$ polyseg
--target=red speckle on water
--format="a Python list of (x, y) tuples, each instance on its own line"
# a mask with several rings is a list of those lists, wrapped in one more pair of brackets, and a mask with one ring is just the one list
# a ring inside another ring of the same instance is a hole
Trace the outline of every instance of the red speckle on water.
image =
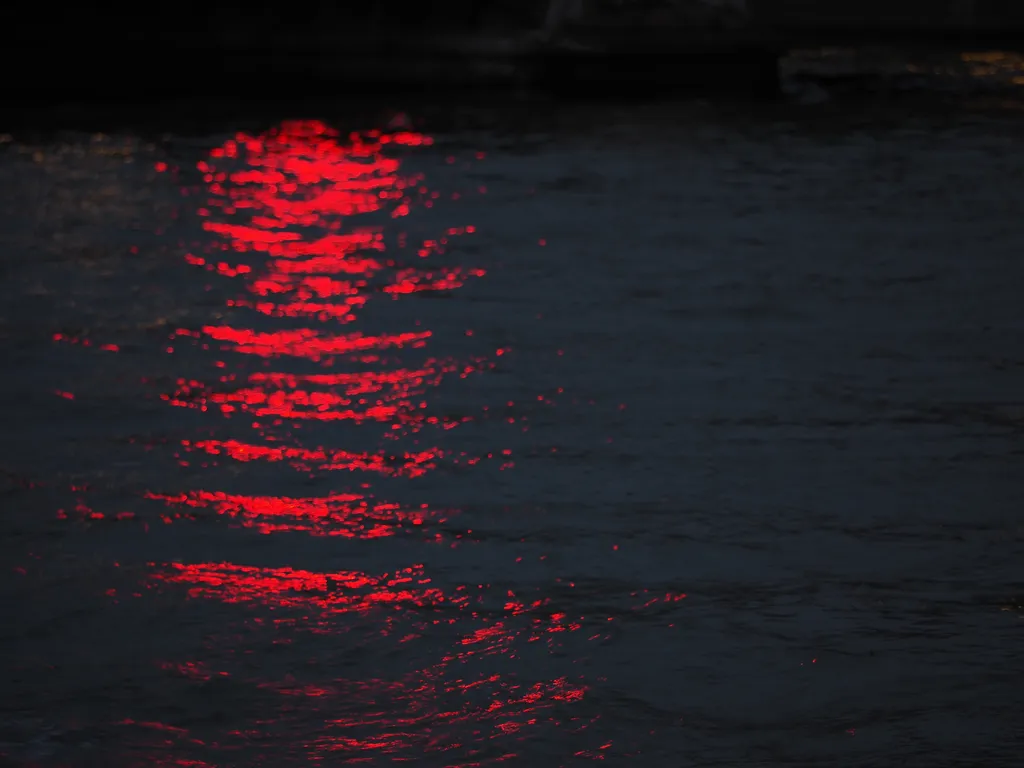
[[(509, 349), (484, 347), (480, 358), (417, 354), (447, 339), (429, 330), (434, 315), (423, 295), (447, 295), (486, 271), (457, 263), (454, 238), (477, 232), (474, 226), (445, 226), (419, 243), (397, 235), (392, 217), (411, 216), (441, 198), (419, 172), (409, 171), (397, 148), (432, 144), (404, 119), (387, 130), (344, 135), (320, 121), (288, 122), (259, 135), (235, 134), (196, 165), (206, 187), (180, 192), (201, 199), (202, 240), (171, 247), (203, 254), (186, 256), (194, 290), (230, 290), (218, 312), (188, 315), (196, 331), (170, 325), (150, 350), (184, 354), (163, 362), (165, 372), (188, 359), (188, 368), (150, 379), (165, 404), (208, 414), (199, 430), (184, 419), (173, 460), (183, 467), (222, 468), (200, 476), (232, 487), (202, 489), (177, 485), (201, 477), (193, 471), (160, 474), (172, 487), (137, 498), (140, 531), (149, 531), (149, 522), (185, 527), (210, 521), (293, 542), (301, 535), (367, 540), (402, 536), (453, 546), (487, 535), (455, 525), (440, 526), (453, 511), (377, 498), (378, 478), (418, 478), (449, 462), (469, 472), (482, 458), (444, 449), (429, 438), (480, 416), (433, 406), (431, 395), (446, 377), (457, 379), (492, 370)], [(393, 762), (458, 748), (476, 755), (489, 739), (524, 740), (535, 725), (582, 720), (587, 716), (565, 716), (566, 704), (583, 700), (587, 685), (520, 666), (529, 643), (552, 643), (582, 629), (584, 618), (553, 612), (542, 585), (523, 585), (493, 612), (487, 603), (504, 591), (486, 584), (438, 582), (422, 564), (396, 563), (388, 573), (307, 570), (298, 563), (274, 565), (217, 561), (153, 564), (145, 587), (183, 597), (245, 606), (253, 622), (273, 632), (274, 647), (286, 647), (303, 631), (332, 639), (349, 630), (411, 646), (437, 626), (453, 634), (434, 654), (417, 647), (406, 658), (427, 660), (390, 679), (360, 674), (353, 679), (324, 675), (313, 682), (299, 680), (304, 659), (293, 656), (295, 675), (274, 675), (274, 665), (241, 664), (239, 684), (258, 688), (270, 709), (257, 727), (221, 731), (216, 738), (254, 739), (261, 728), (275, 731), (273, 696), (287, 697), (289, 711), (314, 703), (322, 723), (307, 763), (384, 759)], [(240, 470), (246, 462), (260, 462), (338, 490), (278, 495), (273, 483), (246, 489)], [(337, 326), (356, 322), (367, 302), (403, 302), (412, 310), (392, 333), (345, 332)], [(151, 720), (122, 720), (122, 725), (151, 730), (163, 753), (200, 741), (188, 730)], [(166, 668), (202, 682), (225, 674), (179, 659)], [(513, 449), (491, 445), (492, 469), (514, 470)], [(105, 516), (80, 503), (70, 511), (76, 519), (100, 521)], [(489, 412), (502, 422), (526, 419), (493, 407), (509, 398), (496, 396)], [(206, 766), (202, 762), (169, 756), (159, 764)], [(499, 747), (488, 762), (514, 759), (516, 752)], [(133, 520), (136, 512), (107, 513), (106, 520)], [(89, 342), (54, 334), (54, 340), (86, 346)], [(457, 754), (444, 762), (469, 764)]]

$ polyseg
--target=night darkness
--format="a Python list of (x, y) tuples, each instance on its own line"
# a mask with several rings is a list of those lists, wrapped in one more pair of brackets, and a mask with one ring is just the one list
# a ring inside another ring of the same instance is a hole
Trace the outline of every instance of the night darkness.
[(363, 765), (469, 766), (1018, 766), (1024, 746), (1024, 309), (1024, 10), (1006, 1), (607, 0), (455, 2), (182, 4), (104, 9), (8, 8), (0, 125), (0, 680), (0, 768), (226, 768)]

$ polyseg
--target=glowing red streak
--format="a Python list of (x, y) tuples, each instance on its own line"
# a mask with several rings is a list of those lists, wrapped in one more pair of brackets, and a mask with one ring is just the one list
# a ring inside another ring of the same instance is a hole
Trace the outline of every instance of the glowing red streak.
[(298, 278), (284, 277), (273, 274), (254, 281), (250, 288), (251, 292), (259, 296), (268, 296), (294, 293), (298, 299), (303, 300), (314, 297), (323, 298), (341, 296), (353, 296), (359, 293), (359, 288), (350, 281), (339, 281), (326, 276), (309, 276)]
[(462, 286), (467, 276), (481, 277), (486, 274), (485, 270), (479, 269), (462, 270), (458, 269), (452, 269), (442, 273), (425, 272), (410, 269), (401, 271), (397, 275), (394, 283), (383, 287), (385, 292), (393, 294), (406, 294), (425, 291), (440, 290), (452, 290)]
[(167, 582), (188, 585), (190, 597), (217, 598), (228, 603), (256, 603), (279, 608), (304, 608), (312, 606), (328, 612), (366, 612), (381, 604), (407, 604), (413, 607), (444, 603), (444, 596), (440, 589), (425, 586), (431, 581), (423, 577), (421, 567), (415, 566), (390, 574), (375, 576), (353, 571), (326, 573), (289, 568), (260, 568), (227, 563), (208, 563), (186, 564), (172, 563), (157, 578)]
[(372, 233), (360, 233), (358, 234), (333, 234), (309, 241), (298, 240), (272, 245), (266, 251), (273, 257), (285, 260), (306, 257), (323, 260), (323, 265), (327, 267), (327, 271), (350, 271), (339, 266), (343, 261), (350, 261), (353, 265), (368, 262), (368, 266), (376, 265), (376, 261), (367, 257), (354, 255), (361, 250), (380, 251), (384, 249), (381, 235)]
[(203, 326), (203, 333), (215, 340), (234, 344), (236, 352), (264, 357), (291, 356), (319, 360), (325, 355), (337, 355), (374, 349), (383, 349), (422, 342), (432, 335), (430, 331), (374, 336), (366, 336), (359, 332), (342, 336), (321, 336), (317, 331), (306, 329), (262, 333), (244, 329), (238, 329), (226, 326)]
[[(290, 419), (313, 419), (323, 421), (352, 421), (358, 423), (367, 421), (419, 423), (429, 418), (413, 400), (428, 386), (436, 386), (446, 374), (456, 370), (453, 364), (442, 365), (432, 361), (438, 368), (326, 375), (294, 376), (283, 374), (255, 374), (248, 379), (250, 386), (227, 392), (210, 393), (202, 382), (180, 379), (175, 393), (161, 396), (174, 405), (204, 409), (210, 404), (218, 405), (224, 413), (231, 413), (239, 409), (256, 416), (272, 416)], [(319, 391), (308, 387), (323, 387)]]
[(375, 371), (363, 373), (350, 373), (297, 375), (282, 373), (254, 373), (248, 380), (253, 383), (263, 383), (282, 388), (296, 388), (303, 385), (309, 385), (331, 387), (344, 387), (350, 395), (377, 392), (387, 386), (399, 386), (405, 388), (419, 385), (432, 376), (453, 371), (457, 369), (454, 363), (442, 363), (436, 360), (427, 361), (431, 367), (420, 369), (401, 369), (390, 371)]
[(321, 320), (335, 320), (347, 323), (356, 320), (353, 310), (365, 304), (365, 297), (349, 297), (338, 303), (298, 302), (279, 304), (268, 302), (255, 303), (244, 301), (228, 301), (229, 306), (237, 306), (250, 307), (262, 314), (274, 317), (315, 317)]
[[(246, 386), (230, 391), (211, 392), (209, 387), (200, 381), (179, 379), (173, 393), (160, 397), (175, 406), (204, 410), (217, 406), (226, 416), (240, 411), (253, 416), (292, 420), (375, 422), (391, 424), (392, 435), (399, 425), (417, 430), (426, 425), (441, 425), (448, 429), (474, 419), (469, 415), (429, 415), (422, 397), (427, 388), (438, 386), (446, 375), (456, 373), (463, 378), (478, 370), (469, 364), (460, 369), (453, 361), (444, 362), (431, 359), (428, 368), (298, 376), (280, 373), (262, 373), (250, 375)], [(233, 377), (222, 377), (225, 384)]]
[(299, 391), (266, 393), (261, 390), (248, 389), (229, 394), (211, 395), (210, 400), (217, 403), (237, 403), (248, 412), (263, 417), (271, 416), (289, 419), (313, 419), (321, 421), (352, 421), (358, 423), (366, 421), (390, 422), (404, 410), (412, 409), (410, 402), (402, 401), (395, 405), (380, 404), (357, 410), (350, 407), (353, 403), (352, 399), (332, 393)]
[(271, 232), (254, 227), (212, 222), (204, 222), (203, 228), (208, 231), (228, 236), (236, 244), (246, 244), (257, 250), (266, 250), (269, 244), (297, 240), (302, 237), (297, 233), (291, 232)]
[(442, 523), (442, 519), (424, 509), (410, 510), (395, 504), (370, 502), (360, 495), (348, 494), (334, 494), (324, 497), (292, 498), (288, 497), (232, 495), (220, 492), (192, 491), (176, 495), (146, 493), (147, 498), (163, 501), (168, 504), (191, 508), (211, 508), (218, 514), (238, 519), (243, 526), (253, 528), (265, 534), (287, 531), (296, 531), (325, 536), (339, 536), (347, 538), (380, 538), (394, 535), (399, 528), (406, 526), (421, 526), (429, 516)]
[(298, 448), (251, 444), (234, 441), (205, 440), (197, 442), (183, 441), (184, 448), (201, 450), (211, 455), (226, 455), (235, 460), (244, 462), (258, 460), (274, 462), (289, 460), (299, 467), (311, 464), (322, 470), (372, 471), (385, 475), (399, 475), (411, 477), (419, 477), (436, 468), (436, 460), (443, 455), (439, 450), (433, 450), (390, 456), (383, 453), (360, 453), (337, 450)]
[[(221, 172), (205, 161), (198, 165), (216, 197), (210, 204), (235, 210), (250, 209), (256, 211), (249, 227), (227, 229), (233, 225), (214, 224), (210, 231), (218, 231), (232, 239), (236, 248), (268, 250), (285, 242), (282, 238), (268, 236), (268, 231), (292, 225), (306, 226), (320, 223), (324, 214), (346, 216), (379, 210), (385, 200), (402, 198), (402, 190), (416, 181), (398, 177), (399, 161), (381, 156), (382, 147), (388, 143), (413, 145), (430, 142), (427, 138), (410, 133), (391, 135), (351, 135), (344, 144), (323, 125), (311, 122), (288, 124), (262, 137), (240, 135), (211, 153), (213, 159), (244, 157), (247, 168)], [(321, 253), (329, 252), (324, 243), (309, 244)], [(351, 239), (340, 246), (343, 252), (352, 249)], [(228, 182), (233, 186), (227, 194), (220, 181)]]
[(317, 256), (311, 258), (291, 261), (284, 259), (277, 259), (270, 262), (269, 267), (271, 272), (283, 275), (290, 274), (336, 274), (341, 273), (357, 275), (369, 275), (383, 268), (381, 263), (374, 259), (367, 257), (363, 257)]

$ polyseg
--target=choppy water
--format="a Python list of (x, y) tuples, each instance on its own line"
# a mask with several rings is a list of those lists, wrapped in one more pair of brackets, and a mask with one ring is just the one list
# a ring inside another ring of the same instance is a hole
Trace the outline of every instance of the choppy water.
[(1019, 765), (1024, 617), (1022, 211), (1024, 122), (1012, 116), (821, 113), (662, 106), (558, 111), (513, 132), (293, 120), (196, 137), (68, 134), (44, 139), (9, 137), (0, 150), (3, 380), (2, 515), (0, 758), (16, 766), (571, 765)]

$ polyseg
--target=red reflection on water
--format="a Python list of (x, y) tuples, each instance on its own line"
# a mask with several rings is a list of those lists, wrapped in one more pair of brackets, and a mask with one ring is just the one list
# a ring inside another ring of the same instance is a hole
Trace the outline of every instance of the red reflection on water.
[(326, 336), (313, 329), (302, 329), (261, 333), (246, 329), (238, 329), (226, 326), (203, 326), (203, 333), (215, 340), (232, 344), (235, 352), (266, 357), (291, 356), (320, 361), (324, 356), (339, 355), (369, 350), (377, 350), (408, 345), (424, 347), (424, 340), (432, 336), (430, 331), (386, 335), (368, 336), (358, 332), (339, 336)]
[[(564, 708), (585, 699), (586, 686), (563, 677), (530, 680), (529, 664), (518, 663), (519, 673), (495, 670), (492, 657), (501, 657), (500, 667), (519, 660), (519, 654), (553, 627), (564, 623), (564, 614), (547, 613), (548, 600), (510, 601), (497, 613), (481, 604), (487, 601), (487, 587), (457, 587), (449, 595), (435, 585), (419, 565), (376, 577), (356, 571), (316, 572), (291, 568), (262, 568), (225, 563), (167, 564), (154, 577), (160, 582), (184, 587), (192, 598), (211, 599), (280, 611), (294, 611), (302, 620), (296, 623), (279, 614), (274, 620), (275, 633), (287, 630), (335, 634), (346, 631), (342, 616), (369, 617), (376, 637), (391, 639), (408, 659), (416, 659), (421, 637), (430, 648), (432, 627), (465, 627), (452, 652), (416, 671), (391, 679), (297, 681), (290, 676), (281, 681), (250, 680), (257, 688), (289, 698), (281, 710), (312, 724), (310, 738), (295, 741), (313, 757), (344, 756), (356, 761), (374, 754), (386, 754), (397, 760), (410, 758), (419, 751), (458, 751), (462, 757), (481, 758), (487, 744), (497, 739), (515, 741), (526, 739), (532, 729), (546, 724), (557, 727), (576, 718), (566, 717)], [(259, 728), (234, 733), (243, 738), (257, 736)], [(182, 675), (195, 676), (192, 667), (172, 667)], [(204, 667), (198, 668), (203, 680), (210, 672)], [(559, 631), (580, 629), (578, 622)]]
[(262, 314), (274, 317), (312, 317), (324, 322), (332, 320), (343, 323), (353, 322), (356, 318), (354, 311), (366, 303), (366, 296), (349, 296), (342, 300), (331, 303), (308, 301), (299, 301), (283, 303), (263, 302), (256, 302), (244, 299), (228, 300), (228, 306), (245, 307), (253, 309)]
[(119, 345), (111, 343), (96, 344), (88, 337), (62, 333), (57, 332), (52, 335), (53, 342), (59, 342), (86, 347), (96, 347), (102, 351), (115, 352), (121, 351)]
[[(258, 136), (240, 134), (210, 152), (210, 158), (197, 164), (209, 191), (203, 229), (224, 239), (223, 249), (238, 254), (265, 254), (269, 257), (260, 276), (250, 281), (249, 291), (259, 299), (234, 301), (234, 306), (249, 306), (266, 315), (277, 317), (312, 317), (353, 322), (355, 309), (365, 304), (370, 279), (385, 267), (379, 255), (385, 248), (381, 230), (363, 227), (342, 233), (344, 219), (392, 208), (392, 216), (404, 213), (420, 193), (421, 175), (401, 173), (401, 160), (383, 154), (388, 145), (414, 146), (432, 143), (428, 137), (406, 131), (390, 134), (372, 131), (344, 136), (319, 121), (293, 121)], [(280, 349), (272, 343), (240, 348), (260, 355), (296, 354), (317, 359), (326, 352), (316, 343), (295, 347), (295, 339), (284, 338)], [(254, 274), (254, 264), (235, 265), (213, 258), (189, 256), (191, 262), (230, 276)], [(206, 329), (215, 339), (233, 329)], [(330, 354), (341, 354), (347, 351), (343, 340)]]
[[(373, 421), (389, 422), (397, 419), (401, 410), (415, 407), (405, 398), (394, 404), (386, 404), (380, 400), (371, 406), (364, 398), (355, 399), (347, 395), (328, 391), (294, 390), (267, 390), (251, 386), (231, 393), (210, 395), (210, 401), (221, 404), (222, 410), (227, 411), (239, 407), (257, 416), (273, 416), (291, 419), (313, 419), (323, 421), (345, 420), (354, 422)], [(353, 407), (359, 401), (363, 407)]]
[[(524, 739), (532, 726), (561, 722), (559, 708), (583, 698), (584, 689), (565, 678), (530, 683), (496, 673), (483, 673), (472, 679), (444, 679), (444, 667), (436, 667), (395, 680), (371, 679), (360, 681), (342, 679), (321, 683), (301, 683), (289, 675), (284, 680), (256, 683), (259, 690), (280, 694), (282, 710), (293, 715), (297, 712), (317, 724), (292, 742), (306, 750), (310, 758), (366, 762), (386, 756), (395, 762), (416, 761), (425, 752), (453, 752), (449, 766), (489, 765), (515, 756), (515, 752), (501, 751)], [(256, 727), (235, 734), (244, 738), (257, 738), (262, 734)]]
[(313, 468), (324, 470), (371, 471), (386, 475), (419, 477), (436, 468), (436, 461), (445, 455), (438, 449), (394, 454), (362, 452), (352, 452), (343, 450), (281, 446), (272, 444), (254, 444), (233, 440), (212, 440), (182, 441), (182, 446), (187, 450), (198, 450), (214, 456), (224, 455), (238, 461), (262, 461), (277, 462), (288, 461), (296, 468), (306, 470)]
[[(562, 677), (551, 681), (521, 682), (517, 678), (498, 674), (484, 674), (473, 680), (443, 680), (441, 668), (436, 668), (396, 685), (384, 685), (387, 710), (380, 706), (375, 717), (372, 708), (365, 714), (327, 719), (322, 735), (307, 745), (314, 755), (327, 757), (343, 751), (357, 760), (376, 753), (390, 755), (393, 760), (411, 760), (414, 753), (426, 751), (458, 751), (474, 761), (452, 764), (466, 766), (500, 762), (515, 754), (494, 755), (493, 740), (520, 741), (527, 737), (528, 731), (548, 720), (556, 723), (556, 707), (583, 699), (585, 689)], [(327, 714), (335, 696), (325, 701), (317, 701), (318, 710)], [(471, 743), (463, 743), (461, 734), (469, 735)], [(370, 691), (375, 698), (381, 695), (379, 689)]]
[[(416, 428), (424, 424), (456, 424), (472, 420), (469, 416), (433, 416), (426, 413), (427, 402), (421, 398), (429, 388), (439, 386), (446, 376), (456, 374), (463, 378), (479, 370), (486, 369), (486, 364), (475, 365), (429, 359), (421, 368), (327, 374), (299, 375), (272, 372), (251, 374), (246, 381), (247, 386), (227, 391), (213, 391), (201, 381), (180, 379), (174, 392), (160, 396), (173, 405), (204, 410), (214, 405), (227, 415), (241, 411), (251, 416), (298, 420), (372, 422)], [(232, 381), (233, 375), (220, 377), (224, 386)]]
[(242, 525), (266, 534), (290, 531), (303, 532), (321, 536), (338, 536), (348, 538), (379, 538), (393, 536), (401, 528), (423, 526), (426, 521), (437, 523), (444, 522), (444, 518), (426, 507), (411, 509), (392, 503), (374, 502), (358, 494), (333, 494), (323, 497), (246, 496), (206, 491), (192, 491), (174, 495), (147, 493), (147, 498), (163, 501), (170, 505), (192, 509), (211, 509), (216, 513), (239, 521)]
[(286, 275), (270, 272), (267, 276), (252, 283), (251, 292), (259, 296), (269, 296), (277, 294), (294, 294), (294, 298), (300, 302), (314, 298), (323, 299), (342, 297), (351, 297), (358, 294), (361, 284), (346, 280), (338, 280), (326, 275), (304, 275), (298, 276)]
[(467, 277), (482, 277), (487, 273), (482, 269), (453, 269), (434, 271), (407, 269), (398, 271), (393, 282), (383, 288), (384, 292), (394, 295), (430, 291), (452, 290), (462, 286)]
[[(237, 135), (197, 165), (210, 193), (201, 214), (211, 249), (186, 258), (191, 264), (244, 286), (245, 292), (229, 301), (232, 321), (174, 333), (202, 345), (261, 359), (268, 369), (294, 359), (319, 363), (332, 372), (302, 375), (276, 370), (219, 375), (212, 383), (183, 378), (165, 399), (174, 405), (248, 416), (264, 442), (252, 443), (215, 433), (216, 438), (181, 441), (186, 452), (244, 462), (282, 462), (302, 470), (348, 470), (404, 477), (422, 476), (452, 454), (433, 448), (411, 452), (349, 451), (301, 442), (314, 426), (300, 422), (344, 422), (362, 425), (359, 430), (331, 429), (333, 435), (364, 434), (378, 423), (385, 438), (400, 438), (429, 424), (449, 428), (470, 419), (467, 415), (428, 415), (427, 394), (449, 375), (463, 377), (494, 365), (480, 360), (409, 362), (384, 371), (380, 351), (424, 348), (434, 335), (424, 328), (394, 334), (339, 333), (336, 324), (354, 322), (359, 308), (382, 297), (415, 302), (414, 294), (453, 291), (485, 270), (436, 264), (454, 237), (474, 233), (474, 227), (452, 227), (406, 251), (407, 235), (397, 232), (399, 255), (388, 255), (384, 225), (353, 227), (346, 220), (362, 216), (360, 224), (407, 216), (418, 201), (429, 207), (438, 196), (384, 152), (388, 144), (428, 144), (430, 139), (411, 132), (340, 135), (320, 122), (288, 123), (261, 136)], [(250, 607), (252, 629), (274, 626), (275, 642), (291, 643), (289, 632), (339, 635), (355, 626), (368, 630), (373, 643), (390, 642), (403, 663), (390, 681), (367, 675), (365, 680), (254, 681), (258, 688), (288, 697), (281, 714), (231, 736), (265, 739), (265, 730), (293, 716), (311, 724), (310, 737), (293, 742), (319, 760), (368, 761), (379, 755), (414, 760), (424, 752), (458, 750), (462, 766), (514, 758), (512, 750), (487, 746), (494, 739), (517, 741), (538, 725), (560, 722), (561, 708), (583, 699), (586, 687), (565, 678), (546, 679), (530, 665), (529, 654), (545, 654), (585, 626), (585, 619), (554, 610), (548, 597), (462, 584), (443, 590), (417, 565), (386, 574), (203, 562), (160, 566), (155, 579), (163, 585), (187, 590), (188, 596)], [(390, 537), (406, 527), (440, 521), (427, 507), (407, 508), (351, 493), (299, 498), (192, 490), (179, 494), (146, 494), (186, 516), (209, 512), (265, 534), (293, 531), (357, 539)], [(204, 681), (211, 673), (203, 667), (183, 667), (178, 673)], [(485, 454), (510, 467), (511, 448)], [(277, 318), (294, 318), (307, 327), (275, 328)], [(285, 436), (264, 431), (286, 423), (296, 432)], [(245, 310), (262, 316), (249, 328)], [(469, 467), (484, 458), (460, 456)], [(373, 371), (348, 370), (355, 365), (373, 365)]]
[(422, 566), (413, 566), (393, 573), (374, 576), (355, 571), (315, 572), (287, 567), (277, 568), (264, 568), (227, 563), (206, 563), (186, 564), (172, 563), (156, 576), (161, 582), (185, 584), (191, 597), (215, 597), (227, 603), (256, 603), (272, 608), (317, 608), (326, 612), (366, 612), (381, 604), (404, 604), (414, 607), (425, 607), (445, 602), (445, 596), (439, 588), (429, 586), (432, 580), (423, 576)]
[[(237, 299), (231, 305), (252, 307), (263, 314), (278, 317), (310, 317), (351, 322), (369, 294), (379, 290), (390, 295), (455, 289), (469, 277), (482, 276), (484, 270), (456, 268), (429, 271), (401, 270), (395, 279), (376, 289), (369, 281), (389, 264), (380, 256), (386, 247), (380, 226), (342, 229), (345, 219), (390, 210), (392, 218), (406, 215), (418, 199), (428, 206), (438, 194), (425, 188), (422, 174), (403, 172), (400, 159), (386, 155), (389, 145), (415, 146), (432, 144), (431, 138), (409, 131), (390, 133), (375, 130), (343, 136), (319, 121), (292, 121), (259, 136), (239, 134), (211, 152), (209, 159), (198, 163), (209, 194), (206, 206), (199, 210), (205, 231), (224, 239), (220, 249), (237, 254), (266, 254), (260, 276), (251, 278), (248, 291), (260, 299)], [(188, 261), (227, 276), (255, 275), (255, 264), (231, 264), (218, 258), (188, 255)], [(416, 253), (421, 257), (443, 253), (451, 238), (475, 232), (472, 226), (448, 227), (440, 237), (425, 240)], [(257, 354), (274, 355), (273, 346), (260, 345)], [(280, 354), (296, 354), (283, 348)]]
[[(686, 593), (672, 592), (666, 592), (648, 598), (641, 605), (634, 607), (634, 610), (642, 610), (661, 603), (669, 604), (686, 599), (688, 595)], [(651, 594), (651, 590), (644, 590), (643, 593), (645, 596)], [(634, 598), (639, 593), (633, 593)]]
[[(396, 268), (385, 256), (384, 229), (379, 225), (342, 228), (347, 218), (391, 210), (392, 216), (407, 214), (413, 202), (437, 198), (423, 183), (423, 174), (402, 172), (402, 161), (385, 153), (389, 145), (430, 145), (430, 138), (409, 131), (349, 133), (346, 137), (319, 121), (293, 121), (260, 135), (237, 134), (197, 164), (210, 193), (205, 206), (199, 210), (205, 231), (224, 240), (210, 245), (217, 255), (185, 257), (191, 263), (230, 277), (245, 277), (248, 295), (227, 301), (229, 306), (250, 309), (270, 317), (313, 318), (322, 322), (353, 323), (356, 311), (375, 293), (396, 297), (428, 291), (451, 291), (485, 270), (457, 267), (428, 269)], [(451, 427), (470, 419), (464, 416), (433, 416), (424, 414), (423, 387), (440, 385), (440, 376), (392, 385), (392, 390), (373, 398), (363, 396), (360, 384), (319, 384), (315, 387), (270, 385), (253, 380), (233, 393), (192, 381), (179, 383), (179, 390), (163, 398), (177, 405), (207, 409), (211, 404), (228, 414), (238, 411), (280, 422), (301, 420), (375, 422), (390, 425), (389, 439), (430, 424)], [(333, 365), (339, 357), (370, 362), (367, 352), (424, 347), (433, 334), (427, 329), (394, 334), (334, 333), (316, 327), (270, 330), (210, 324), (198, 332), (180, 328), (175, 335), (217, 341), (224, 350), (265, 358), (293, 357)], [(452, 238), (474, 233), (473, 226), (447, 227), (439, 237), (425, 239), (415, 253), (421, 258), (444, 253)], [(243, 264), (224, 261), (223, 251), (258, 260)], [(464, 367), (461, 376), (485, 366), (475, 363)], [(389, 374), (364, 374), (368, 382)], [(408, 236), (399, 232), (398, 243), (403, 248)]]

